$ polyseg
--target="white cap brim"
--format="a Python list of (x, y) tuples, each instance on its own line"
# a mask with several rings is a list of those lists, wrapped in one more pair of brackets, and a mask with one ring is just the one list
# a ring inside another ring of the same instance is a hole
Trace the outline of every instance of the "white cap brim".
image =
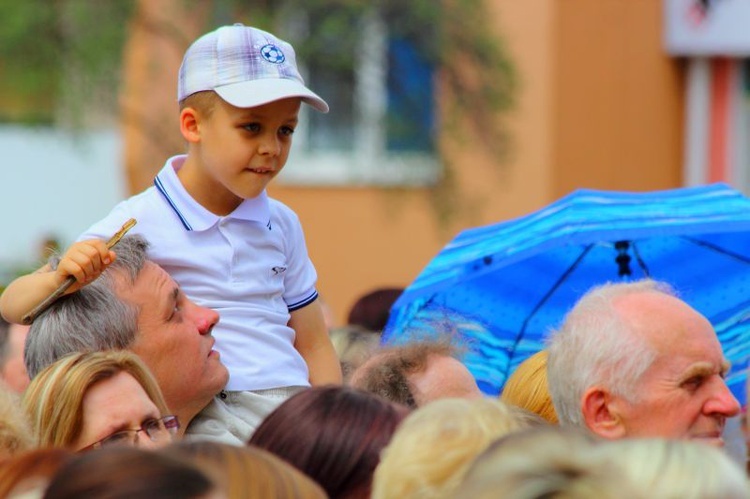
[(290, 79), (269, 78), (242, 82), (217, 87), (213, 90), (224, 100), (235, 107), (246, 108), (260, 106), (275, 101), (287, 98), (298, 97), (318, 111), (326, 114), (329, 110), (329, 106), (322, 98), (297, 81)]

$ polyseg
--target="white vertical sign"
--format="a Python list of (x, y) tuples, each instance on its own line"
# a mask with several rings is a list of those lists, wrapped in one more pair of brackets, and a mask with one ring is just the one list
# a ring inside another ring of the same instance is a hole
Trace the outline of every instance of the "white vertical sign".
[(664, 0), (665, 40), (667, 52), (673, 55), (681, 55), (750, 56), (750, 0)]

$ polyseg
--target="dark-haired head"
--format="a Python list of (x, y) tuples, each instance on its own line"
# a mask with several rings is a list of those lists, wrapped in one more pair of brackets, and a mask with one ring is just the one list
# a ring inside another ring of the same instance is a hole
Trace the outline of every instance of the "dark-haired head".
[(312, 388), (296, 394), (283, 403), (267, 416), (251, 437), (249, 443), (269, 451), (284, 459), (315, 480), (323, 487), (331, 498), (364, 498), (369, 496), (373, 473), (379, 462), (380, 452), (388, 443), (397, 426), (408, 413), (408, 408), (387, 401), (375, 395), (345, 386), (325, 386)]
[(347, 324), (350, 325), (360, 326), (370, 331), (377, 332), (382, 332), (386, 325), (389, 317), (390, 309), (394, 303), (404, 290), (404, 288), (396, 287), (398, 288), (379, 288), (367, 293), (359, 298), (350, 309), (347, 319)]

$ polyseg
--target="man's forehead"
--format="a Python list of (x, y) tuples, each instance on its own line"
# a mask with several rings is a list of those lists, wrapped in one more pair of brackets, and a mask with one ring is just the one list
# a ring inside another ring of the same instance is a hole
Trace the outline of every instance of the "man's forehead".
[(172, 297), (177, 288), (177, 286), (169, 274), (157, 264), (147, 260), (134, 282), (124, 276), (119, 276), (117, 282), (118, 292), (124, 300), (141, 304), (156, 300), (164, 300)]
[(633, 333), (638, 334), (650, 344), (658, 349), (664, 348), (670, 350), (679, 349), (689, 343), (699, 343), (703, 346), (712, 344), (719, 345), (718, 338), (709, 320), (687, 303), (677, 297), (653, 291), (621, 296), (618, 300), (616, 306), (622, 316), (630, 326)]
[(429, 400), (446, 397), (479, 398), (481, 394), (471, 373), (458, 359), (448, 356), (434, 354), (429, 356), (426, 369), (422, 372), (410, 374), (410, 382), (415, 390), (415, 395), (419, 405)]
[(672, 351), (663, 351), (658, 353), (657, 357), (652, 365), (651, 371), (655, 374), (659, 372), (663, 373), (670, 378), (677, 380), (684, 380), (697, 375), (705, 375), (718, 374), (725, 375), (729, 370), (731, 366), (730, 362), (724, 357), (720, 349), (711, 351), (711, 349), (702, 350), (698, 349), (687, 350), (683, 350), (676, 344)]
[(448, 382), (465, 383), (467, 379), (473, 379), (472, 375), (462, 362), (450, 356), (432, 354), (428, 358), (427, 364), (424, 371), (416, 373), (410, 375), (415, 384), (421, 384), (425, 386), (440, 386)]
[(148, 260), (144, 265), (134, 281), (131, 285), (131, 287), (147, 287), (151, 286), (156, 282), (166, 280), (172, 280), (168, 273), (157, 264)]

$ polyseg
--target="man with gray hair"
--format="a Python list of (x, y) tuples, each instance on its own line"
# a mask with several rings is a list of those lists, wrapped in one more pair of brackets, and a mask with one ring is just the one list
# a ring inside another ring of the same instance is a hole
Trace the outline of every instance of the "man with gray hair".
[[(140, 236), (126, 236), (116, 245), (116, 258), (97, 279), (78, 290), (57, 300), (33, 322), (27, 339), (25, 359), (29, 374), (33, 377), (41, 370), (58, 359), (73, 352), (127, 349), (139, 355), (154, 375), (172, 412), (177, 415), (182, 424), (181, 433), (201, 410), (205, 408), (224, 387), (228, 378), (228, 372), (213, 347), (215, 341), (210, 332), (220, 318), (215, 311), (199, 306), (188, 298), (165, 270), (147, 258), (148, 243)], [(53, 270), (57, 262), (51, 261)]]
[(594, 288), (582, 297), (566, 317), (561, 328), (549, 338), (548, 382), (553, 402), (561, 424), (584, 427), (603, 438), (654, 437), (700, 440), (718, 446), (724, 445), (722, 434), (727, 419), (738, 414), (741, 408), (723, 380), (729, 366), (711, 323), (699, 313), (677, 297), (667, 284), (647, 279), (628, 283), (607, 284)]

